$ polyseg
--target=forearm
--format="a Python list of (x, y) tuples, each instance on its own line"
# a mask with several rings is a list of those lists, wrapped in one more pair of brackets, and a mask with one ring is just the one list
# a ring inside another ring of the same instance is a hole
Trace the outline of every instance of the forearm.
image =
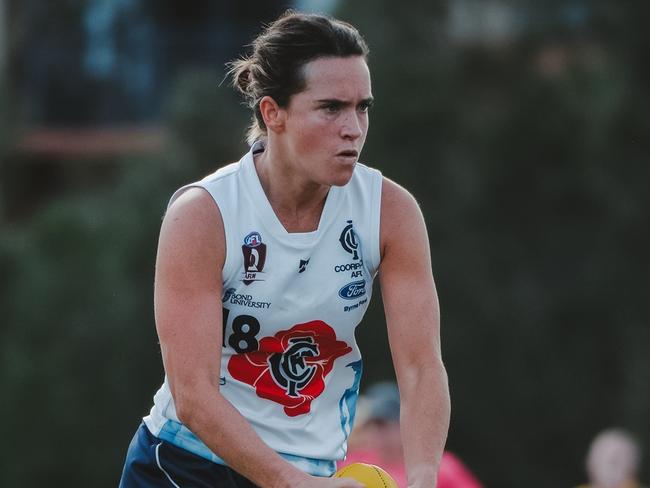
[(399, 386), (402, 399), (401, 412), (401, 424), (405, 462), (407, 471), (409, 488), (435, 488), (437, 474), (448, 432), (450, 413), (450, 402), (447, 376), (444, 366), (441, 361), (437, 361), (432, 367), (415, 369), (412, 374), (402, 379)]
[(205, 389), (209, 393), (197, 393), (184, 410), (182, 421), (193, 432), (216, 454), (226, 462), (228, 466), (249, 479), (262, 488), (287, 488), (293, 486), (306, 479), (307, 475), (290, 464), (264, 443), (246, 419), (221, 395)]

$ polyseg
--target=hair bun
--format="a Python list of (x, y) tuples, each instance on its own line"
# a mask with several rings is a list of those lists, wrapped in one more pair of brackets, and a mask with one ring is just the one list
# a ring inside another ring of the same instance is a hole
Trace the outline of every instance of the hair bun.
[(230, 63), (230, 68), (228, 73), (231, 77), (232, 81), (232, 86), (242, 94), (245, 96), (249, 96), (249, 88), (251, 84), (252, 78), (251, 74), (252, 62), (251, 58), (242, 58)]

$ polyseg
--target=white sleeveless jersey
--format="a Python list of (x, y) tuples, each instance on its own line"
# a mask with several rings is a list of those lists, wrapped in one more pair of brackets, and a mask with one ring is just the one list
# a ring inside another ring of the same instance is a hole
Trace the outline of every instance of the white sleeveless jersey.
[[(257, 142), (240, 161), (224, 167), (197, 183), (181, 188), (172, 199), (189, 187), (198, 186), (208, 191), (218, 205), (223, 218), (227, 251), (223, 271), (223, 338), (220, 391), (248, 421), (266, 444), (302, 470), (314, 475), (329, 476), (335, 471), (335, 461), (345, 457), (347, 438), (352, 427), (362, 368), (361, 356), (355, 340), (355, 331), (370, 302), (373, 281), (380, 263), (379, 227), (382, 177), (379, 171), (357, 164), (350, 182), (343, 187), (330, 187), (317, 231), (305, 233), (288, 233), (278, 219), (264, 193), (254, 166), (253, 154), (264, 148)], [(154, 398), (154, 407), (144, 421), (154, 435), (203, 457), (224, 464), (205, 444), (178, 420), (168, 384), (166, 379)]]

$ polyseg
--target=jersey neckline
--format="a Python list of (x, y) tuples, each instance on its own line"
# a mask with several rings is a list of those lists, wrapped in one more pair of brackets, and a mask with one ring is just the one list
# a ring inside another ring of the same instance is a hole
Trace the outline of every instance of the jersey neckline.
[(325, 230), (329, 225), (340, 203), (341, 187), (332, 186), (329, 190), (322, 210), (317, 229), (309, 232), (288, 232), (277, 216), (271, 205), (261, 184), (254, 162), (254, 155), (264, 150), (264, 145), (262, 141), (256, 141), (248, 152), (242, 159), (242, 168), (245, 181), (245, 186), (250, 195), (257, 204), (256, 208), (266, 225), (272, 227), (279, 235), (295, 244), (312, 244)]

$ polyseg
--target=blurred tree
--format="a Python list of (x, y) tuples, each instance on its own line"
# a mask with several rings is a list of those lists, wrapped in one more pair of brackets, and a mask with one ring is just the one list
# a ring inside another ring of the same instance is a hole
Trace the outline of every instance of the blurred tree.
[[(200, 172), (211, 172), (223, 164), (238, 160), (247, 149), (241, 129), (248, 123), (248, 115), (224, 77), (224, 73), (206, 69), (197, 69), (184, 72), (177, 78), (174, 90), (168, 102), (166, 110), (168, 119), (172, 128), (187, 150), (191, 152), (190, 158), (198, 163)], [(190, 176), (196, 178), (196, 173)]]
[[(207, 158), (228, 162), (241, 153), (246, 113), (242, 110), (239, 117), (230, 112), (237, 102), (233, 95), (219, 88), (215, 72), (192, 73), (178, 80), (167, 114), (173, 137), (165, 154), (149, 157), (127, 157), (121, 162), (124, 168), (117, 182), (63, 197), (0, 239), (0, 265), (3, 269), (0, 300), (2, 309), (0, 389), (9, 402), (0, 402), (0, 416), (18, 421), (3, 424), (3, 445), (0, 449), (0, 486), (115, 486), (129, 441), (141, 417), (146, 414), (163, 375), (152, 312), (155, 250), (159, 225), (168, 199), (176, 188), (221, 165)], [(25, 453), (30, 452), (30, 463), (23, 462)], [(35, 435), (38, 439), (38, 449), (33, 449)]]

